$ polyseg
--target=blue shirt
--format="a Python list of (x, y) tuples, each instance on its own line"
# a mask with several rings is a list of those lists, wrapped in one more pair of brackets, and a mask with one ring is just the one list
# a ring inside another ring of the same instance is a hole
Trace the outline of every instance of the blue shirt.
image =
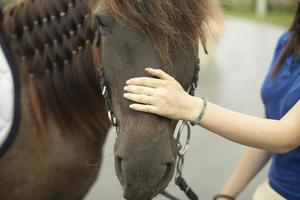
[[(284, 33), (281, 37), (278, 42), (273, 60), (270, 68), (262, 87), (262, 98), (265, 108), (267, 118), (280, 120), (300, 99), (300, 56), (293, 58), (293, 56), (289, 56), (284, 62), (281, 70), (273, 81), (271, 78), (271, 74), (290, 36), (290, 33)], [(272, 162), (269, 174), (269, 180), (271, 187), (288, 200), (300, 200), (300, 147), (299, 147), (285, 154), (272, 154)]]

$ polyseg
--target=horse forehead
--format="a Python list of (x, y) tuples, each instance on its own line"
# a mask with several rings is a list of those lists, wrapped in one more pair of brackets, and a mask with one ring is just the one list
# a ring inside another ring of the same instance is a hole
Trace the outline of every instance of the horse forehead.
[(94, 14), (100, 14), (101, 16), (101, 14), (105, 15), (103, 14), (108, 14), (108, 9), (105, 2), (107, 1), (104, 0), (101, 0), (97, 1), (94, 11)]

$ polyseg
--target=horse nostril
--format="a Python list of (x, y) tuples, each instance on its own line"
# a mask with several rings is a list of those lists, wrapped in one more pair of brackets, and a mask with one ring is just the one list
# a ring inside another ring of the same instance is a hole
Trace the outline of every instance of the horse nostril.
[(166, 187), (172, 178), (175, 168), (175, 161), (159, 162), (145, 162), (142, 160), (137, 160), (132, 157), (125, 159), (115, 154), (115, 167), (118, 178), (122, 186), (124, 191), (123, 195), (125, 199), (132, 200), (140, 200), (151, 199), (151, 197), (155, 195)]
[(115, 156), (115, 169), (118, 177), (122, 185), (123, 183), (123, 179), (124, 175), (123, 177), (122, 162), (122, 158), (118, 156)]

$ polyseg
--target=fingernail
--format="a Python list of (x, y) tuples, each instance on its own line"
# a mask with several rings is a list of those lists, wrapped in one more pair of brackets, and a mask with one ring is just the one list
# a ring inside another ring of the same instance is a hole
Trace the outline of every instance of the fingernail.
[(125, 85), (124, 90), (127, 91), (128, 89), (127, 85), (126, 87)]
[(126, 93), (123, 95), (126, 99), (128, 96), (128, 94)]
[(130, 80), (126, 81), (126, 84), (129, 84), (130, 82)]
[(134, 108), (134, 105), (131, 104), (130, 106), (129, 104), (129, 108)]

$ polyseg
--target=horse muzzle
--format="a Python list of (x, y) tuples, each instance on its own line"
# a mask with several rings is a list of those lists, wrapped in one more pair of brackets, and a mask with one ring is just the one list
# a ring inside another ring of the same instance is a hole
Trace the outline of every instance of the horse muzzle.
[(175, 167), (175, 161), (171, 161), (166, 163), (156, 162), (155, 161), (149, 162), (146, 157), (143, 159), (138, 159), (134, 156), (132, 156), (128, 159), (124, 159), (116, 155), (115, 158), (115, 167), (117, 175), (123, 187), (124, 193), (123, 195), (125, 199), (130, 200), (150, 200), (164, 189), (169, 183), (174, 173)]

